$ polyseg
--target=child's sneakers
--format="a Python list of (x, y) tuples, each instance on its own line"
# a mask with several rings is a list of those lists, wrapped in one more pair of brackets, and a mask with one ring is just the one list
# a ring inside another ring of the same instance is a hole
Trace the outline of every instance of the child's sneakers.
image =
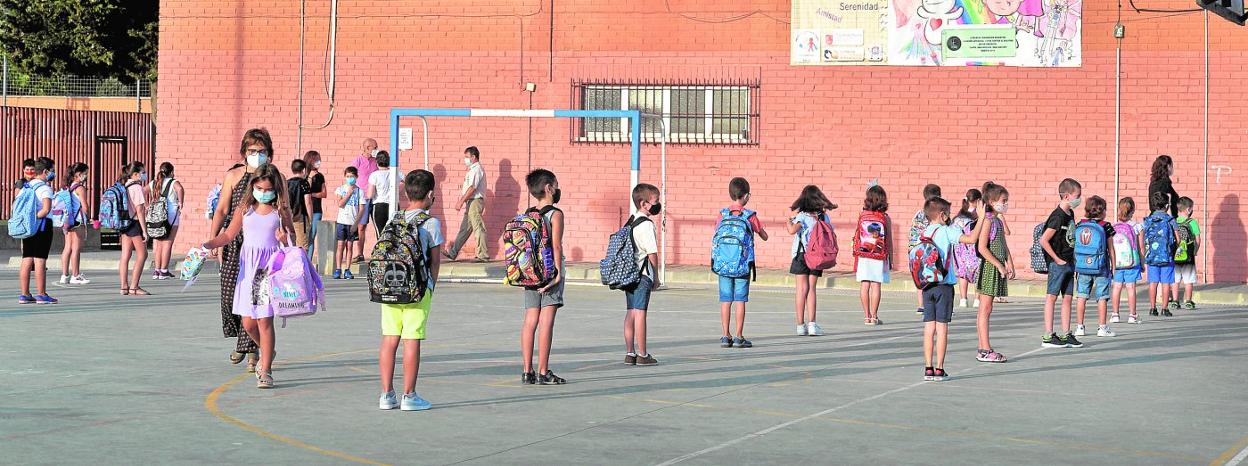
[(1111, 314), (1110, 323), (1120, 323), (1120, 317), (1119, 313), (1116, 312)]
[(968, 306), (968, 300), (964, 298), (959, 301), (959, 307), (963, 308), (967, 308)]
[(807, 331), (806, 335), (811, 336), (823, 336), (824, 334), (821, 327), (817, 323), (812, 321), (807, 323)]
[(335, 279), (340, 279), (342, 278), (341, 271), (340, 269), (335, 269), (332, 274), (332, 278)]
[(70, 281), (70, 277), (67, 275), (62, 275), (58, 281), (54, 283), (55, 285), (63, 287), (68, 285)]
[(19, 295), (18, 300), (18, 304), (32, 304), (36, 302), (34, 297), (29, 295)]
[(1108, 325), (1099, 326), (1097, 333), (1097, 337), (1115, 337), (1116, 333), (1112, 331)]
[(807, 336), (808, 334), (808, 328), (806, 324), (799, 324), (796, 328), (796, 334), (799, 336)]
[(421, 397), (414, 392), (412, 393), (403, 395), (401, 403), (401, 411), (412, 411), (427, 410), (431, 408), (431, 403)]
[(1181, 306), (1179, 302), (1177, 301), (1169, 301), (1167, 307), (1172, 310), (1179, 310)]
[(1082, 324), (1078, 324), (1075, 329), (1074, 334), (1076, 336), (1085, 336), (1085, 326)]
[(1196, 309), (1196, 305), (1193, 300), (1188, 300), (1182, 305), (1183, 309), (1190, 310), (1194, 310)]
[(349, 269), (345, 269), (344, 271), (343, 269), (343, 279), (353, 280), (354, 276), (353, 275)]
[[(934, 369), (934, 374), (931, 380), (939, 382), (944, 381), (948, 378), (947, 373), (941, 368)], [(1004, 363), (1004, 356), (1002, 356), (1003, 361)]]
[(734, 343), (733, 338), (729, 336), (722, 336), (720, 340), (720, 344), (721, 348), (731, 348)]
[(624, 364), (629, 365), (637, 365), (637, 355), (633, 353), (627, 353), (624, 359)]
[(657, 365), (658, 361), (652, 355), (649, 354), (645, 355), (637, 355), (635, 364), (641, 366), (648, 366)]
[(752, 348), (752, 342), (742, 337), (735, 337), (732, 342), (737, 348)]
[(1042, 348), (1063, 348), (1067, 347), (1066, 341), (1055, 333), (1051, 333), (1042, 337)]
[(1080, 348), (1084, 346), (1080, 341), (1075, 338), (1075, 335), (1068, 333), (1064, 339), (1067, 344), (1067, 347), (1072, 348)]
[(1159, 316), (1159, 312), (1157, 308), (1155, 307), (1153, 308), (1151, 308), (1149, 313), (1151, 317), (1152, 316)]
[(56, 304), (60, 302), (57, 299), (53, 298), (46, 294), (35, 295), (34, 298), (36, 304)]
[(916, 313), (920, 316), (922, 316), (924, 312), (924, 310), (922, 307), (918, 307), (920, 308), (917, 308)]
[(382, 410), (390, 410), (399, 408), (400, 403), (394, 391), (392, 390), (381, 394), (379, 401), (379, 408)]
[(924, 371), (924, 380), (927, 381), (932, 381), (935, 374), (933, 367), (926, 367)]
[(1133, 315), (1129, 315), (1127, 323), (1130, 324), (1138, 324), (1141, 322), (1137, 317), (1136, 315), (1132, 314)]
[(1173, 317), (1173, 315), (1170, 311), (1170, 309), (1166, 308), (1168, 309), (1162, 309), (1161, 312), (1161, 316), (1164, 317)]
[(69, 283), (75, 285), (85, 285), (90, 283), (91, 281), (80, 274), (70, 278)]

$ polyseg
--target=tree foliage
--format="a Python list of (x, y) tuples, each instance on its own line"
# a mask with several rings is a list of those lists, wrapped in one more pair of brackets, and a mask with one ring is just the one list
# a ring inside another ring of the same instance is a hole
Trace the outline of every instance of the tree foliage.
[(154, 80), (156, 76), (158, 0), (0, 0), (0, 46), (9, 57), (10, 66), (23, 73), (46, 76), (83, 76)]

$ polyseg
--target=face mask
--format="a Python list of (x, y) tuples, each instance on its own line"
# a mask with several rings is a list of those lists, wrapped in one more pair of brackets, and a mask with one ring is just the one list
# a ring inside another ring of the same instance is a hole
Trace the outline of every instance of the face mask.
[(556, 189), (551, 197), (552, 203), (559, 203), (561, 198), (561, 189)]
[(313, 164), (313, 167), (318, 170), (321, 168), (321, 161), (318, 161)]
[(248, 165), (252, 168), (257, 168), (266, 163), (268, 159), (268, 156), (266, 152), (261, 151), (253, 155), (247, 155), (247, 161)]
[(253, 189), (253, 197), (259, 202), (265, 204), (272, 202), (276, 197), (276, 193), (273, 191), (263, 191), (259, 189)]
[(355, 177), (347, 177), (346, 180), (347, 184), (353, 186), (355, 185), (357, 181)]
[(650, 215), (656, 215), (660, 213), (661, 211), (661, 203), (657, 203), (652, 204), (648, 211)]
[(379, 152), (379, 149), (374, 149), (370, 151), (370, 156), (372, 157), (376, 157)]
[(471, 167), (472, 163), (472, 162), (471, 158), (467, 158), (467, 156), (464, 160), (464, 164), (469, 167)]
[(1069, 201), (1069, 204), (1071, 208), (1077, 208), (1082, 203), (1082, 199), (1080, 198), (1076, 198)]
[(1000, 214), (1006, 214), (1008, 210), (1008, 203), (997, 203), (992, 206), (996, 212)]
[(50, 171), (47, 179), (48, 181), (52, 181), (55, 179), (55, 175), (56, 175), (55, 171)]
[(139, 177), (139, 181), (144, 183), (148, 181), (148, 176), (146, 173), (142, 173)]

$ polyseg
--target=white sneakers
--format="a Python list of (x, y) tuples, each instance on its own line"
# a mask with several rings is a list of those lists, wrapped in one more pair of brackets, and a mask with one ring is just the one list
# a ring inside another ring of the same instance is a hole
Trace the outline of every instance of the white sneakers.
[(807, 336), (820, 336), (824, 335), (824, 334), (821, 328), (817, 323), (812, 321), (807, 323)]
[(1113, 313), (1110, 319), (1110, 323), (1120, 323), (1120, 317), (1118, 313)]
[(1107, 324), (1103, 326), (1099, 326), (1097, 333), (1097, 337), (1115, 337), (1116, 333), (1113, 332)]
[(968, 305), (968, 300), (966, 299), (961, 299), (959, 302), (959, 307), (964, 308), (970, 307)]
[(379, 408), (382, 410), (390, 410), (399, 408), (400, 403), (393, 390), (381, 395), (379, 401)]
[(63, 274), (55, 284), (59, 286), (71, 285), (82, 285), (89, 284), (91, 281), (80, 274), (72, 277)]
[(1076, 336), (1085, 336), (1085, 326), (1082, 324), (1078, 324), (1073, 334)]
[(1128, 319), (1128, 324), (1139, 324), (1140, 322), (1136, 315), (1130, 315)]
[(796, 326), (796, 334), (799, 336), (807, 336), (808, 334), (807, 328), (806, 324), (801, 324)]

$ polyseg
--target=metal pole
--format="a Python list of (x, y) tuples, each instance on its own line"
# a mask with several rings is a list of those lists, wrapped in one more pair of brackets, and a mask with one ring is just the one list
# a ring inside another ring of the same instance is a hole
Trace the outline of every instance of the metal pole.
[(136, 77), (136, 112), (142, 112), (141, 87), (141, 83), (142, 83), (141, 79)]
[(7, 51), (1, 55), (3, 55), (3, 85), (2, 83), (3, 91), (3, 106), (7, 106), (7, 100), (8, 92), (7, 94), (8, 84), (8, 70)]
[[(1209, 131), (1210, 105), (1210, 72), (1209, 49), (1209, 10), (1204, 10), (1204, 28), (1205, 36), (1204, 41), (1205, 49), (1204, 61), (1205, 69), (1204, 78), (1205, 82), (1204, 99), (1204, 181), (1203, 185), (1204, 193), (1203, 225), (1202, 236), (1202, 245), (1207, 243), (1212, 225), (1209, 224)], [(1205, 284), (1209, 284), (1208, 267), (1209, 254), (1203, 254), (1202, 259), (1202, 268)]]

